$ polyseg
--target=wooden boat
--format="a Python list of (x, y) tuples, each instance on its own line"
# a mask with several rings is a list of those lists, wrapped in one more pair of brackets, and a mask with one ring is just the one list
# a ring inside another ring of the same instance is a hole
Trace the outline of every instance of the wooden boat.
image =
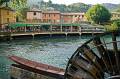
[(33, 61), (23, 58), (16, 56), (10, 56), (9, 58), (13, 61), (17, 63), (18, 64), (15, 64), (13, 65), (24, 69), (30, 71), (41, 74), (46, 76), (55, 77), (53, 78), (63, 79), (64, 75), (64, 71), (65, 73), (64, 69), (63, 69), (56, 67), (51, 66), (46, 64), (40, 63)]

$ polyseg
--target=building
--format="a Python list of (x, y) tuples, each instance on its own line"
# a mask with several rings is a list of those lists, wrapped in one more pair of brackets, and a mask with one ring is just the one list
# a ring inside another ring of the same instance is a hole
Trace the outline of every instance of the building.
[(85, 21), (84, 13), (61, 13), (61, 17), (62, 23), (78, 23), (82, 21)]
[(27, 12), (27, 21), (30, 22), (42, 22), (42, 11), (38, 9), (34, 8), (33, 9)]
[(0, 30), (5, 30), (7, 27), (9, 23), (15, 23), (16, 22), (16, 18), (15, 11), (8, 7), (1, 7), (0, 10)]
[(43, 18), (43, 23), (51, 23), (55, 24), (56, 23), (60, 23), (60, 12), (58, 11), (44, 11), (43, 13), (42, 20)]
[(86, 21), (85, 16), (84, 17), (85, 13), (60, 13), (60, 11), (53, 11), (55, 10), (51, 11), (41, 11), (37, 9), (33, 8), (35, 9), (31, 9), (33, 10), (27, 12), (27, 21), (29, 22), (33, 22), (48, 23), (56, 24), (59, 23), (78, 23), (82, 21)]
[(120, 12), (112, 12), (112, 15), (111, 20), (115, 20), (120, 19)]
[(27, 12), (27, 22), (33, 22), (46, 23), (59, 23), (60, 21), (60, 12), (58, 11), (43, 11), (43, 12), (40, 10), (33, 8), (35, 9), (31, 9), (33, 10)]

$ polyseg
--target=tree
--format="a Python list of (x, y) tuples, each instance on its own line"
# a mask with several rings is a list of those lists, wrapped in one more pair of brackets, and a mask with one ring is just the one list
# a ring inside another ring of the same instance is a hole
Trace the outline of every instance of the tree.
[(106, 26), (106, 30), (109, 31), (113, 31), (111, 32), (119, 30), (120, 26), (120, 20), (116, 20), (118, 21), (114, 21), (110, 26)]
[(52, 4), (52, 1), (50, 0), (47, 2), (50, 4)]
[(120, 12), (120, 8), (118, 8), (116, 12)]
[(2, 5), (10, 1), (11, 0), (0, 0), (0, 5)]
[(27, 7), (25, 8), (21, 8), (20, 12), (21, 16), (21, 17), (23, 20), (27, 18), (26, 14), (27, 16), (27, 11), (31, 10)]
[(11, 3), (15, 5), (23, 5), (24, 3), (24, 6), (27, 2), (27, 0), (0, 0), (0, 6), (8, 3)]
[(86, 12), (86, 16), (88, 20), (93, 22), (94, 23), (99, 24), (107, 22), (110, 20), (111, 16), (110, 12), (104, 7), (98, 4), (93, 6)]

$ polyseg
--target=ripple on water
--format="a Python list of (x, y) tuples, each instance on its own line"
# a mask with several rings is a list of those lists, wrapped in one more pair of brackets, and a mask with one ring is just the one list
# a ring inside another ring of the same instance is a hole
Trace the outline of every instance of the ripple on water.
[(6, 79), (10, 79), (8, 78), (4, 78), (2, 77), (6, 77), (2, 75), (7, 75), (10, 73), (6, 72), (1, 72), (3, 71), (7, 69), (8, 69), (9, 66), (11, 61), (9, 61), (6, 57), (6, 56), (11, 55), (15, 55), (29, 59), (35, 61), (44, 63), (63, 68), (65, 68), (68, 60), (74, 52), (78, 47), (79, 46), (87, 40), (89, 39), (87, 38), (82, 39), (78, 37), (68, 37), (67, 39), (62, 37), (62, 38), (60, 37), (58, 38), (51, 38), (37, 39), (31, 40), (33, 39), (18, 40), (14, 40), (8, 43), (9, 42), (6, 42), (0, 43), (0, 56), (3, 56), (1, 57), (0, 58), (0, 64), (4, 65), (2, 66), (0, 66), (0, 78)]

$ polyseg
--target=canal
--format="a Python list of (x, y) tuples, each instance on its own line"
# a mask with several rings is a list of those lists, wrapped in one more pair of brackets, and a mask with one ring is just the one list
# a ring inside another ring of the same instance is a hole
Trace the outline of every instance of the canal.
[(72, 36), (68, 37), (60, 36), (56, 36), (49, 38), (51, 37), (45, 37), (41, 36), (43, 37), (35, 37), (34, 39), (26, 37), (25, 38), (21, 37), (22, 38), (11, 40), (13, 41), (0, 42), (0, 79), (9, 79), (9, 68), (11, 63), (13, 63), (12, 61), (8, 60), (7, 56), (11, 55), (15, 55), (29, 59), (34, 61), (41, 62), (47, 64), (54, 65), (52, 66), (60, 67), (65, 69), (66, 67), (66, 63), (67, 65), (68, 60), (74, 52), (78, 47), (79, 46), (92, 37), (93, 36)]

